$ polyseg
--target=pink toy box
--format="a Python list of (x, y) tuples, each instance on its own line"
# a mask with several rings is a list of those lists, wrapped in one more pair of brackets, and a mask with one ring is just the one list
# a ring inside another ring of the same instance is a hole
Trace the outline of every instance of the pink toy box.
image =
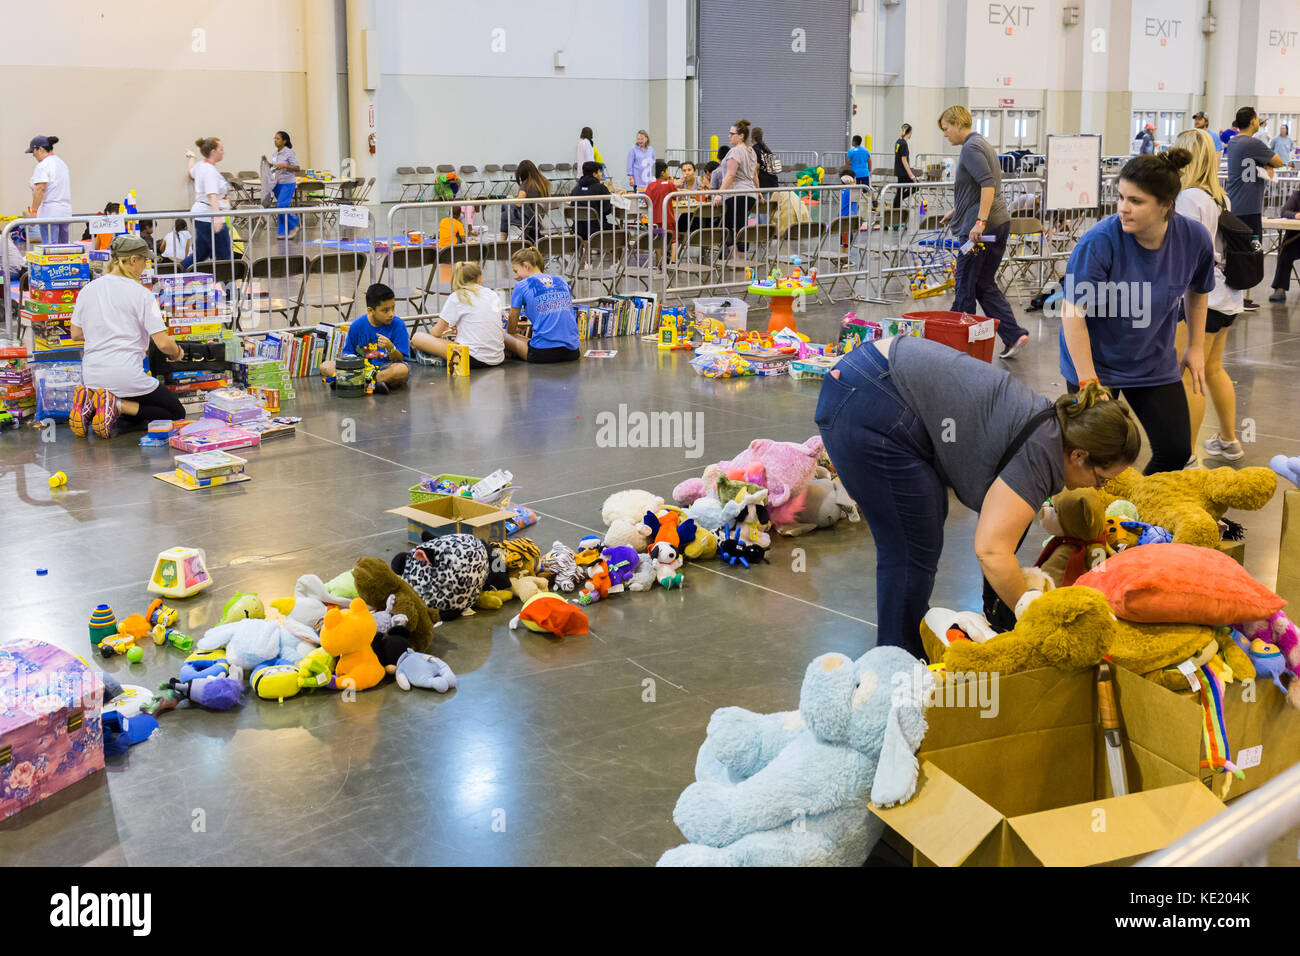
[(0, 643), (0, 821), (105, 767), (101, 719), (103, 682), (84, 659), (50, 644), (36, 640), (22, 639)]

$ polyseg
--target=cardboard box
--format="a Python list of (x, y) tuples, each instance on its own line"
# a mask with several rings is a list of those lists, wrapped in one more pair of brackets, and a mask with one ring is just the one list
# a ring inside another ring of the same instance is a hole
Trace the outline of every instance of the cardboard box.
[(921, 771), (916, 795), (909, 802), (889, 809), (871, 808), (911, 849), (914, 865), (965, 866), (995, 865), (1070, 866), (1120, 865), (1162, 848), (1224, 809), (1224, 805), (1191, 773), (1160, 755), (1160, 741), (1144, 739), (1147, 724), (1125, 729), (1129, 796), (1112, 797), (1096, 707), (1095, 670), (1066, 671), (1039, 669), (999, 678), (995, 685), (986, 674), (986, 695), (997, 707), (950, 706), (962, 698), (945, 696), (948, 706), (931, 707), (927, 714), (929, 728), (920, 753)]
[(29, 273), (33, 287), (38, 282), (45, 283), (46, 288), (50, 287), (49, 283), (73, 280), (81, 280), (83, 284), (91, 279), (89, 262), (48, 265), (30, 264)]
[(500, 542), (506, 539), (506, 522), (517, 516), (512, 512), (458, 497), (446, 497), (435, 500), (393, 509), (386, 512), (407, 519), (408, 541), (414, 546), (421, 543), (423, 533), (427, 531), (436, 536), (457, 533), (471, 534), (487, 542)]
[[(1284, 491), (1276, 586), (1273, 591), (1288, 602), (1288, 609), (1300, 609), (1300, 490), (1288, 488)], [(1300, 610), (1288, 610), (1288, 616), (1300, 616)]]
[(42, 289), (33, 287), (27, 294), (28, 299), (37, 303), (48, 304), (66, 304), (70, 306), (76, 302), (80, 286), (74, 288), (62, 289)]
[(30, 251), (26, 253), (25, 260), (29, 264), (42, 266), (72, 264), (76, 264), (88, 262), (87, 254), (84, 249), (77, 253), (41, 255)]

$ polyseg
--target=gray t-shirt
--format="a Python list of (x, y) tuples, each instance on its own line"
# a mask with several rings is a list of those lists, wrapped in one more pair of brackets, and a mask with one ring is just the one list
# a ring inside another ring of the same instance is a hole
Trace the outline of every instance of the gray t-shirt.
[(892, 341), (889, 355), (893, 382), (925, 427), (935, 449), (935, 465), (941, 479), (966, 507), (977, 512), (997, 476), (1034, 509), (1064, 487), (1064, 452), (1059, 426), (1054, 416), (1035, 429), (1000, 475), (995, 472), (999, 462), (1028, 420), (1051, 403), (1006, 372), (938, 342), (901, 335)]
[(1260, 167), (1268, 167), (1275, 154), (1269, 146), (1251, 135), (1239, 134), (1230, 139), (1225, 148), (1228, 178), (1226, 190), (1231, 203), (1232, 212), (1236, 215), (1261, 214), (1263, 197), (1268, 179)]
[(985, 225), (991, 229), (1009, 221), (1010, 217), (1001, 193), (1001, 169), (996, 151), (981, 134), (971, 133), (963, 143), (954, 178), (954, 213), (952, 221), (954, 235), (963, 237), (968, 235), (978, 217), (981, 188), (993, 187), (994, 199)]
[(740, 144), (731, 148), (721, 163), (721, 167), (724, 171), (724, 181), (726, 168), (734, 160), (736, 164), (736, 173), (731, 184), (730, 189), (752, 189), (757, 188), (756, 178), (757, 166), (755, 154), (751, 147), (746, 144)]

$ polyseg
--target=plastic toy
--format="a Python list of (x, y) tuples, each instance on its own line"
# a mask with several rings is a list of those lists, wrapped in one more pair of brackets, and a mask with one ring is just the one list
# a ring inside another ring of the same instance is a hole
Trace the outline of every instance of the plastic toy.
[(68, 477), (64, 471), (58, 471), (48, 479), (48, 484), (51, 490), (62, 487), (66, 485), (68, 481)]
[(92, 645), (97, 645), (105, 638), (112, 637), (118, 634), (117, 622), (111, 607), (107, 604), (98, 604), (92, 614), (89, 623), (89, 635)]
[(206, 569), (206, 558), (203, 550), (181, 546), (162, 551), (158, 556), (148, 586), (149, 592), (172, 598), (183, 598), (191, 596), (209, 587), (213, 582)]
[(152, 626), (162, 625), (165, 629), (171, 627), (177, 623), (179, 619), (178, 611), (162, 603), (161, 599), (155, 599), (149, 606), (144, 616)]
[(140, 663), (143, 659), (143, 651), (138, 645), (134, 645), (127, 649), (126, 654), (127, 660), (132, 663)]
[(691, 350), (695, 349), (695, 344), (690, 341), (691, 333), (686, 309), (681, 307), (671, 308), (666, 306), (662, 310), (662, 316), (657, 349), (662, 351), (671, 350)]
[(164, 643), (169, 643), (180, 651), (188, 653), (192, 650), (194, 642), (192, 637), (159, 623), (155, 625), (151, 633), (155, 644), (160, 646)]

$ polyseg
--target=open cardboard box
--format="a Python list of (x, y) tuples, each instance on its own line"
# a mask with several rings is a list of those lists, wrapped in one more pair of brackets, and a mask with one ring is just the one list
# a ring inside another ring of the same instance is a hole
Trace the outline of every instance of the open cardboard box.
[(1287, 611), (1292, 618), (1300, 617), (1300, 490), (1289, 488), (1284, 492), (1276, 587), (1274, 591), (1288, 602)]
[(414, 546), (421, 543), (425, 531), (436, 537), (456, 533), (471, 534), (487, 542), (503, 542), (507, 536), (506, 522), (517, 516), (513, 512), (459, 497), (450, 496), (390, 510), (386, 512), (407, 519), (408, 541)]
[(1039, 669), (986, 681), (996, 706), (933, 706), (927, 713), (929, 728), (920, 752), (921, 770), (917, 792), (909, 802), (889, 809), (871, 809), (909, 849), (915, 865), (964, 866), (998, 865), (1092, 866), (1125, 864), (1164, 847), (1224, 809), (1224, 804), (1200, 783), (1198, 776), (1163, 755), (1166, 741), (1149, 733), (1144, 721), (1125, 733), (1129, 796), (1111, 797), (1103, 741), (1097, 717), (1095, 670), (1067, 671)]

